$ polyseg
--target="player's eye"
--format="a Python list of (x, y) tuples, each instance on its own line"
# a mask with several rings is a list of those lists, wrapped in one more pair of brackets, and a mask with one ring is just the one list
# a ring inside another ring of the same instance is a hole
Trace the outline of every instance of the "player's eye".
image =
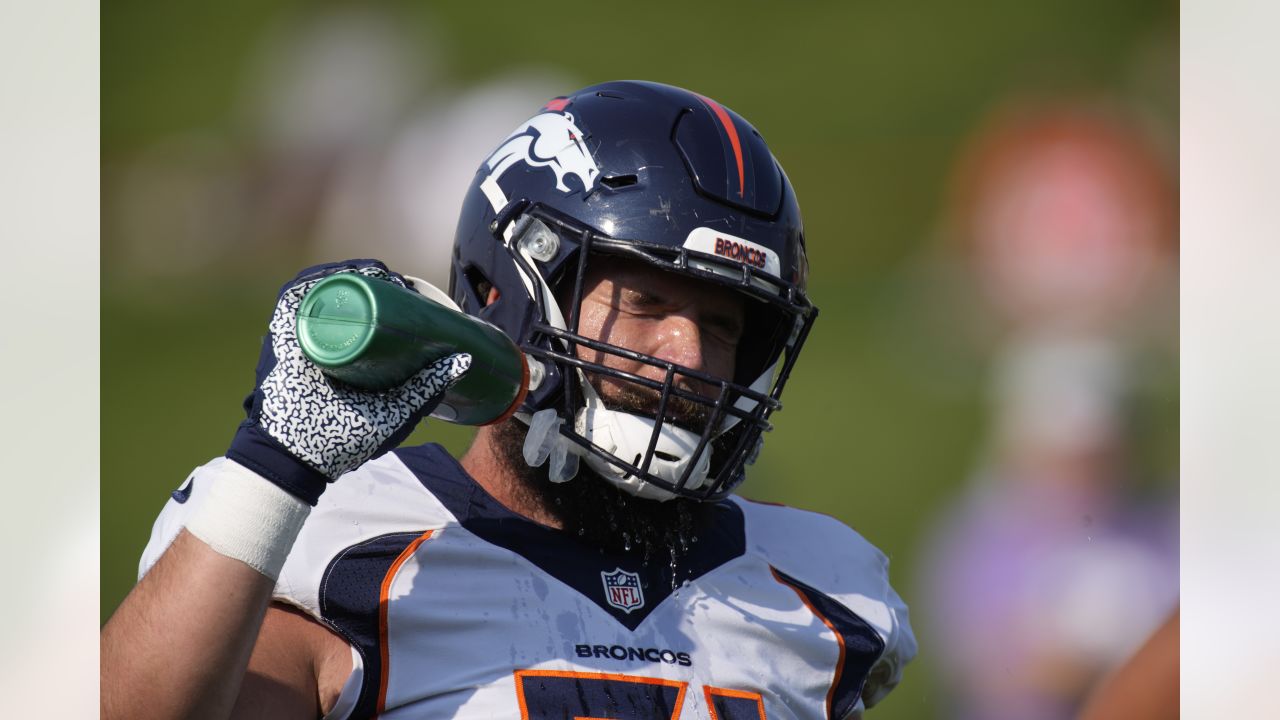
[(710, 334), (718, 340), (725, 343), (735, 343), (739, 341), (744, 330), (744, 322), (740, 315), (714, 315), (706, 319), (706, 326)]
[(651, 293), (633, 289), (625, 289), (622, 294), (621, 300), (624, 309), (648, 311), (663, 307), (663, 300), (659, 297)]

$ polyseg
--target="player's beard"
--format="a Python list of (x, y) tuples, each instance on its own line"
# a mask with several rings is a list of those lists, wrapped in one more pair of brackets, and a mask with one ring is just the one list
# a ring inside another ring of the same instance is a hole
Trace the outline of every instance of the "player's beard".
[[(613, 552), (634, 551), (642, 553), (646, 562), (655, 558), (666, 561), (686, 552), (691, 542), (706, 526), (713, 514), (707, 503), (685, 498), (657, 501), (635, 497), (602, 478), (584, 463), (580, 464), (577, 477), (562, 483), (551, 483), (547, 464), (533, 469), (524, 460), (523, 449), (528, 427), (513, 418), (495, 427), (494, 437), (499, 456), (508, 471), (518, 480), (517, 485), (525, 500), (534, 502), (558, 521), (566, 532), (587, 544)], [(656, 414), (657, 396), (642, 390), (612, 387), (601, 392), (607, 407), (652, 417)], [(698, 432), (711, 415), (707, 407), (678, 398), (669, 398), (665, 414), (668, 420)]]

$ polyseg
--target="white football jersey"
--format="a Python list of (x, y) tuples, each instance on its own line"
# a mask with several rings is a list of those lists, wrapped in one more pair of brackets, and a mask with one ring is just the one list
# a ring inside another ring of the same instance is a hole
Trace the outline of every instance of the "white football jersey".
[[(640, 553), (610, 554), (519, 516), (497, 503), (441, 446), (425, 445), (395, 451), (366, 464), (329, 487), (305, 524), (275, 587), (276, 598), (301, 608), (349, 641), (355, 667), (330, 718), (579, 718), (719, 720), (856, 717), (895, 686), (916, 649), (905, 606), (888, 582), (886, 557), (849, 527), (825, 515), (735, 498), (716, 504), (717, 520), (672, 567), (666, 559), (645, 564)], [(194, 472), (161, 513), (141, 563), (142, 573), (158, 559), (207, 490), (204, 471), (228, 460), (218, 459)]]

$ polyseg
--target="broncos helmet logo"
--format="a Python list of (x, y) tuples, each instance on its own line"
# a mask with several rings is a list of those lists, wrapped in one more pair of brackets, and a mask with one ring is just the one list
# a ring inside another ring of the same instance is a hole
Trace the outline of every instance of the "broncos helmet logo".
[[(573, 190), (564, 182), (567, 175), (577, 176), (586, 192), (591, 190), (600, 170), (583, 142), (583, 134), (575, 124), (573, 116), (569, 113), (547, 112), (535, 116), (517, 128), (485, 162), (491, 173), (484, 183), (486, 192), (496, 212), (505, 202), (505, 197), (496, 186), (496, 180), (515, 164), (521, 162), (533, 167), (548, 167), (556, 174), (556, 189), (567, 194)], [(501, 204), (495, 201), (502, 197)], [(499, 192), (496, 198), (493, 191)]]

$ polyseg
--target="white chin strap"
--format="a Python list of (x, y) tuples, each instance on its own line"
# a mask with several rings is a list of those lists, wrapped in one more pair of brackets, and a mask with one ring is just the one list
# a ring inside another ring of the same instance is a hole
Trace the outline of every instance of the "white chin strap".
[[(585, 405), (575, 417), (575, 431), (603, 450), (637, 467), (643, 462), (656, 424), (654, 420), (628, 413), (607, 409), (591, 386), (584, 382)], [(687, 490), (696, 490), (707, 484), (710, 465), (711, 449), (709, 443), (695, 459), (694, 454), (700, 438), (699, 434), (681, 428), (664, 421), (647, 472), (672, 484), (678, 482), (689, 465), (693, 468), (684, 486)], [(617, 487), (640, 498), (662, 501), (670, 500), (677, 495), (647, 482), (595, 455), (589, 454), (585, 459), (588, 467)]]
[[(565, 482), (576, 477), (581, 459), (598, 475), (629, 494), (648, 500), (665, 501), (678, 497), (675, 493), (654, 485), (592, 453), (560, 434), (560, 427), (564, 422), (554, 408), (547, 408), (530, 415), (521, 412), (516, 416), (529, 426), (523, 450), (526, 461), (531, 467), (537, 467), (550, 460), (549, 479), (553, 482)], [(607, 408), (594, 389), (578, 369), (572, 372), (583, 394), (584, 406), (575, 414), (574, 431), (601, 450), (637, 467), (642, 466), (656, 423), (653, 419)], [(672, 484), (677, 483), (691, 464), (693, 468), (684, 485), (685, 490), (698, 490), (708, 484), (712, 449), (710, 443), (694, 458), (701, 435), (668, 422), (663, 422), (647, 470), (649, 474)], [(723, 421), (717, 436), (735, 426), (739, 419), (730, 416)], [(759, 453), (763, 438), (759, 438), (747, 459), (747, 465), (753, 464)], [(755, 407), (755, 402), (740, 398), (736, 406), (748, 412)], [(765, 386), (771, 373), (766, 373), (755, 385)]]
[[(553, 482), (565, 482), (577, 476), (580, 458), (602, 478), (631, 495), (650, 500), (664, 501), (676, 498), (675, 494), (656, 486), (585, 450), (558, 432), (562, 422), (555, 409), (547, 408), (530, 416), (516, 415), (529, 425), (523, 450), (525, 460), (532, 467), (538, 467), (550, 460), (549, 479)], [(589, 386), (584, 383), (588, 397), (584, 408), (575, 417), (575, 432), (605, 451), (638, 467), (642, 464), (655, 424), (653, 420), (633, 414), (607, 409)], [(701, 436), (669, 423), (663, 423), (648, 469), (649, 473), (674, 484), (680, 479), (692, 461), (694, 468), (684, 487), (696, 491), (708, 482), (711, 451), (709, 444), (695, 460), (692, 456)]]

